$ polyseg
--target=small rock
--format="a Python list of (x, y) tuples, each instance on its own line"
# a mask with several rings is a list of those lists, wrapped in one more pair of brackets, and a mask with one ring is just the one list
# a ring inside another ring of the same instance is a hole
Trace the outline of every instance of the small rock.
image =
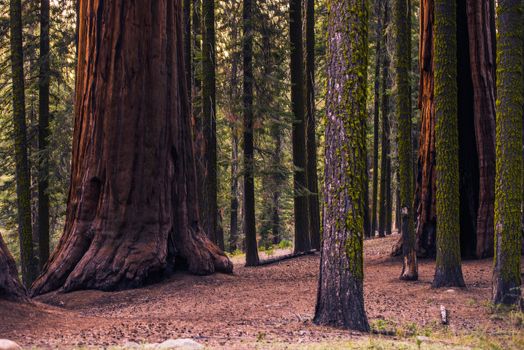
[(204, 348), (203, 345), (202, 345), (191, 339), (181, 338), (179, 339), (170, 339), (163, 342), (159, 344), (154, 348), (157, 349), (164, 349), (195, 350), (199, 350)]
[(430, 339), (429, 337), (425, 336), (417, 336), (416, 339), (421, 342), (424, 341), (429, 341)]
[(141, 345), (135, 342), (129, 341), (125, 343), (122, 346), (123, 349), (138, 349), (142, 346)]
[(6, 339), (0, 339), (0, 350), (21, 350), (22, 348), (16, 343), (10, 340)]
[(444, 292), (450, 293), (454, 293), (456, 291), (453, 289), (449, 289)]

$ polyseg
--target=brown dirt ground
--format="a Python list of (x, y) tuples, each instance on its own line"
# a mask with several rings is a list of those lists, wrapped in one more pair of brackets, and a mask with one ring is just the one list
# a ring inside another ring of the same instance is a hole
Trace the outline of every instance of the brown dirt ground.
[[(235, 270), (233, 275), (217, 275), (200, 277), (179, 273), (164, 282), (139, 289), (117, 292), (83, 291), (66, 294), (50, 294), (39, 298), (31, 304), (23, 305), (0, 301), (0, 338), (9, 338), (24, 346), (43, 348), (104, 347), (123, 344), (128, 341), (153, 343), (172, 338), (192, 338), (205, 345), (230, 349), (252, 348), (256, 344), (281, 344), (314, 343), (361, 338), (360, 334), (332, 328), (315, 326), (312, 322), (316, 296), (319, 255), (311, 255), (257, 268), (245, 268), (241, 258), (234, 258)], [(435, 331), (444, 327), (439, 325), (441, 304), (450, 311), (451, 323), (447, 330), (457, 334), (496, 334), (511, 327), (519, 332), (521, 325), (509, 324), (505, 317), (493, 317), (489, 304), (491, 277), (491, 260), (465, 261), (462, 266), (468, 289), (436, 290), (430, 287), (435, 264), (428, 260), (420, 261), (418, 282), (404, 282), (399, 280), (401, 265), (399, 258), (390, 258), (388, 253), (399, 236), (370, 240), (365, 242), (365, 298), (368, 317), (376, 329), (397, 328), (395, 337), (399, 337), (399, 330), (421, 334), (426, 330)]]

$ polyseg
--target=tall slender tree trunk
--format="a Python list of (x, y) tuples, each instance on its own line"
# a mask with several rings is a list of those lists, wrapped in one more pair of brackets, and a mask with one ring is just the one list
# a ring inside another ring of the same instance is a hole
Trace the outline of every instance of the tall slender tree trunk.
[(230, 210), (230, 226), (229, 247), (229, 251), (232, 252), (238, 249), (238, 209), (239, 205), (238, 200), (238, 164), (239, 160), (238, 153), (238, 139), (236, 126), (232, 126), (232, 138), (231, 181), (231, 187), (230, 191), (231, 195)]
[(211, 240), (223, 249), (224, 247), (224, 240), (218, 229), (217, 222), (218, 209), (217, 204), (217, 191), (218, 187), (217, 168), (217, 151), (216, 128), (216, 85), (215, 70), (216, 58), (214, 0), (203, 1), (202, 10), (203, 43), (202, 52), (203, 86), (202, 91), (203, 119), (203, 131), (205, 146), (205, 154), (204, 158), (205, 166), (205, 197), (200, 199), (204, 202), (205, 209), (204, 210), (203, 225)]
[[(182, 2), (163, 0), (152, 4), (146, 0), (131, 2), (100, 2), (96, 0), (82, 1), (80, 11), (79, 60), (77, 79), (71, 182), (64, 234), (40, 277), (33, 285), (33, 294), (37, 295), (58, 289), (66, 291), (81, 289), (113, 290), (140, 286), (174, 268), (185, 267), (194, 274), (208, 274), (217, 271), (232, 272), (232, 264), (219, 248), (208, 239), (200, 224), (196, 192), (196, 175), (184, 70), (182, 12)], [(121, 18), (121, 21), (104, 21), (105, 18)]]
[(291, 53), (290, 62), (291, 88), (291, 107), (293, 116), (292, 135), (292, 150), (294, 170), (293, 172), (294, 184), (294, 214), (295, 252), (303, 252), (311, 249), (311, 245), (309, 231), (308, 194), (306, 144), (306, 129), (304, 88), (303, 65), (302, 14), (302, 7), (301, 0), (290, 0), (289, 4), (290, 38)]
[(0, 299), (14, 300), (25, 299), (26, 295), (26, 291), (18, 279), (18, 273), (15, 262), (6, 245), (3, 240), (0, 234)]
[(282, 180), (281, 168), (282, 160), (282, 139), (280, 127), (279, 125), (275, 125), (272, 129), (273, 138), (275, 145), (274, 144), (273, 164), (278, 165), (278, 170), (272, 174), (273, 180), (273, 184), (275, 187), (272, 192), (272, 213), (271, 217), (272, 227), (272, 244), (279, 244), (282, 238), (280, 228), (281, 224), (280, 215), (280, 203)]
[(18, 229), (20, 245), (20, 257), (22, 272), (22, 280), (25, 286), (30, 286), (36, 276), (36, 270), (33, 247), (31, 212), (30, 170), (27, 149), (28, 144), (25, 109), (24, 74), (23, 42), (22, 33), (22, 6), (20, 0), (10, 0), (11, 64), (12, 71), (13, 99), (13, 107), (14, 145), (16, 169), (16, 183), (17, 203)]
[(363, 288), (363, 249), (364, 183), (367, 179), (366, 174), (366, 96), (368, 33), (368, 12), (367, 1), (359, 0), (329, 0), (328, 5), (328, 58), (327, 115), (325, 155), (325, 184), (324, 189), (325, 205), (319, 287), (314, 322), (318, 324), (336, 326), (363, 331), (370, 331), (364, 305)]
[(253, 33), (252, 0), (243, 0), (243, 96), (244, 130), (243, 135), (244, 141), (243, 145), (244, 159), (244, 209), (243, 211), (246, 253), (246, 266), (256, 266), (259, 262), (257, 243), (255, 219), (254, 171), (253, 118), (253, 40)]
[(311, 242), (311, 248), (320, 250), (320, 214), (318, 181), (317, 170), (317, 156), (316, 133), (315, 108), (315, 0), (307, 0), (306, 5), (306, 87), (307, 139), (307, 178), (309, 195), (308, 199), (309, 217), (309, 230)]
[[(237, 116), (234, 110), (232, 110), (231, 117), (232, 148), (231, 159), (231, 181), (230, 194), (231, 198), (230, 207), (230, 226), (229, 247), (229, 251), (232, 252), (239, 249), (238, 219), (239, 203), (238, 199), (239, 155), (238, 151), (239, 139), (238, 121)], [(236, 98), (235, 91), (237, 91), (238, 77), (238, 68), (240, 56), (239, 52), (235, 51), (232, 56), (231, 83), (229, 89), (229, 101), (233, 101)], [(235, 28), (235, 34), (237, 33)]]
[(38, 184), (38, 229), (39, 255), (40, 271), (49, 258), (49, 195), (48, 191), (49, 183), (48, 139), (49, 135), (49, 111), (50, 77), (49, 46), (49, 16), (50, 10), (49, 5), (49, 0), (41, 0), (40, 5), (40, 36), (39, 101), (38, 145), (40, 156), (39, 161)]
[(492, 292), (492, 301), (497, 304), (513, 304), (518, 305), (521, 301), (521, 244), (522, 240), (520, 208), (522, 203), (522, 121), (524, 97), (523, 73), (522, 69), (524, 56), (523, 47), (523, 4), (521, 0), (499, 0), (497, 6), (497, 29), (498, 33), (496, 78), (497, 82), (496, 139), (495, 229), (495, 253)]
[[(414, 280), (418, 279), (418, 275), (417, 258), (415, 248), (415, 236), (413, 224), (412, 191), (412, 172), (413, 168), (412, 163), (411, 126), (411, 101), (409, 75), (411, 63), (410, 60), (411, 55), (409, 51), (411, 36), (408, 23), (411, 19), (411, 15), (407, 12), (408, 8), (407, 0), (394, 0), (393, 13), (393, 22), (396, 32), (395, 55), (394, 66), (396, 73), (396, 84), (397, 88), (396, 105), (396, 111), (398, 123), (398, 146), (399, 168), (400, 194), (402, 236), (403, 248), (403, 268), (400, 278), (406, 280)], [(406, 20), (406, 13), (408, 13), (408, 20)]]
[[(382, 59), (382, 74), (381, 95), (382, 99), (381, 104), (381, 110), (382, 116), (381, 125), (382, 129), (381, 136), (381, 166), (380, 181), (379, 204), (379, 237), (384, 237), (386, 232), (387, 206), (387, 179), (388, 175), (389, 147), (389, 94), (387, 86), (388, 84), (388, 72), (389, 60), (387, 56), (386, 43), (386, 32), (382, 33), (382, 44), (383, 48), (381, 53)], [(384, 10), (383, 15), (384, 29), (386, 24), (388, 12), (386, 7), (386, 3)]]
[(460, 208), (459, 185), (459, 146), (457, 104), (457, 67), (456, 6), (454, 2), (446, 0), (435, 0), (434, 29), (434, 63), (435, 75), (434, 82), (435, 116), (436, 121), (435, 130), (435, 148), (437, 153), (436, 172), (436, 206), (438, 222), (436, 242), (437, 246), (436, 269), (432, 287), (464, 287), (465, 285), (462, 275), (460, 249)]
[(375, 12), (376, 24), (375, 39), (376, 43), (374, 88), (374, 106), (373, 110), (374, 116), (373, 128), (374, 132), (373, 145), (373, 183), (372, 187), (371, 232), (371, 236), (374, 237), (377, 229), (378, 199), (379, 157), (379, 136), (380, 94), (380, 73), (382, 49), (381, 50), (383, 32), (382, 31), (382, 24), (383, 18), (381, 12), (382, 0), (375, 0)]

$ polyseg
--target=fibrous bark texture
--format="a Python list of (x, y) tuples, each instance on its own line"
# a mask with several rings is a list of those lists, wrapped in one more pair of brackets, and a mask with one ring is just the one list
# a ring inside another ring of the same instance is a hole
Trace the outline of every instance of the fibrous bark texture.
[(0, 299), (16, 300), (25, 299), (26, 295), (25, 289), (20, 282), (18, 278), (18, 274), (15, 262), (3, 240), (0, 234)]
[(492, 301), (497, 304), (519, 304), (521, 299), (521, 276), (520, 267), (522, 234), (520, 208), (522, 201), (522, 148), (523, 82), (522, 72), (523, 62), (523, 5), (521, 0), (500, 0), (497, 6), (497, 29), (498, 33), (497, 52), (497, 63), (496, 158), (495, 213), (495, 259), (493, 277)]
[(494, 15), (491, 5), (493, 0), (467, 0), (469, 50), (473, 95), (474, 121), (476, 144), (478, 156), (479, 186), (478, 208), (476, 220), (476, 258), (483, 258), (493, 255), (494, 226), (493, 222), (495, 186), (495, 60), (495, 44), (493, 23)]
[[(396, 113), (398, 125), (397, 142), (398, 146), (401, 218), (403, 250), (403, 268), (400, 278), (407, 280), (414, 280), (418, 279), (417, 262), (415, 248), (415, 234), (413, 224), (412, 189), (413, 177), (411, 131), (411, 103), (409, 75), (411, 65), (409, 52), (411, 36), (409, 32), (409, 24), (405, 17), (408, 12), (408, 4), (406, 0), (395, 0), (393, 7), (393, 23), (396, 30), (396, 35), (394, 68), (396, 73), (396, 84), (397, 88), (396, 105)], [(411, 16), (407, 15), (410, 21)]]
[[(456, 7), (457, 39), (457, 61), (459, 149), (461, 254), (466, 257), (471, 256), (484, 257), (492, 254), (492, 233), (494, 186), (494, 98), (495, 94), (493, 53), (494, 49), (493, 9), (489, 0), (459, 0)], [(421, 111), (421, 122), (418, 157), (418, 172), (416, 185), (415, 202), (417, 217), (417, 253), (422, 256), (434, 256), (436, 252), (435, 248), (437, 219), (436, 212), (436, 177), (435, 122), (433, 88), (434, 70), (433, 64), (434, 54), (434, 8), (432, 0), (425, 0), (421, 2), (420, 25), (420, 41), (419, 60), (420, 64), (419, 107)]]
[(336, 326), (368, 332), (369, 327), (364, 305), (363, 286), (364, 191), (364, 183), (367, 179), (366, 172), (366, 145), (365, 141), (366, 109), (366, 97), (368, 33), (368, 14), (367, 1), (359, 0), (328, 1), (328, 58), (327, 115), (325, 155), (324, 218), (319, 287), (314, 323)]
[(40, 277), (33, 285), (33, 295), (59, 289), (65, 290), (90, 289), (112, 290), (139, 286), (160, 276), (164, 271), (177, 266), (186, 266), (191, 273), (208, 274), (217, 271), (232, 272), (232, 264), (217, 246), (210, 242), (201, 227), (196, 199), (196, 176), (184, 69), (181, 1), (163, 1), (151, 2), (144, 0), (129, 2), (113, 2), (87, 0), (80, 3), (79, 56), (77, 76), (71, 183), (64, 234)]
[(457, 107), (457, 76), (456, 31), (456, 4), (447, 0), (435, 0), (434, 47), (434, 96), (436, 125), (435, 126), (435, 146), (437, 154), (436, 171), (436, 207), (438, 220), (436, 243), (437, 247), (436, 256), (436, 269), (432, 287), (465, 287), (461, 267), (460, 243), (459, 164), (459, 151)]

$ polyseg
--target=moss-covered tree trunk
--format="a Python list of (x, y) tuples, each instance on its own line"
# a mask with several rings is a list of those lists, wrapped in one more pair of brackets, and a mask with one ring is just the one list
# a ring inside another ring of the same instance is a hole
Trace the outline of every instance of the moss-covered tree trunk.
[(26, 291), (20, 282), (18, 277), (18, 273), (15, 262), (2, 238), (0, 234), (0, 299), (15, 300), (26, 299)]
[(23, 42), (22, 33), (22, 6), (20, 0), (10, 0), (10, 29), (12, 89), (14, 151), (15, 155), (17, 206), (18, 230), (20, 245), (20, 257), (22, 273), (22, 282), (29, 287), (36, 277), (36, 266), (34, 257), (33, 246), (31, 210), (30, 172), (27, 148), (28, 146), (25, 107)]
[[(400, 278), (406, 280), (418, 280), (417, 260), (415, 248), (415, 236), (413, 224), (412, 191), (412, 180), (413, 176), (411, 136), (411, 103), (409, 74), (411, 67), (409, 47), (411, 38), (408, 21), (406, 19), (406, 14), (408, 10), (407, 0), (394, 0), (393, 4), (393, 23), (396, 35), (394, 63), (394, 67), (396, 75), (397, 94), (396, 99), (396, 112), (398, 124), (398, 133), (397, 133), (398, 145), (400, 200), (401, 212), (403, 268)], [(410, 21), (411, 17), (408, 13), (408, 18)]]
[(523, 27), (523, 5), (521, 0), (499, 0), (497, 7), (497, 30), (498, 34), (497, 51), (497, 70), (496, 139), (495, 231), (495, 252), (492, 293), (492, 301), (497, 304), (519, 304), (521, 297), (521, 274), (520, 270), (521, 248), (521, 218), (520, 211), (522, 200), (522, 143), (523, 87)]
[(366, 99), (368, 32), (368, 6), (366, 0), (329, 0), (328, 5), (328, 13), (327, 122), (325, 134), (325, 169), (323, 239), (321, 259), (319, 287), (314, 322), (318, 324), (336, 326), (368, 332), (369, 327), (364, 305), (363, 288), (363, 280), (364, 196), (364, 183), (367, 179), (366, 172)]
[(38, 230), (39, 260), (41, 270), (49, 257), (49, 189), (49, 160), (48, 140), (49, 134), (49, 107), (50, 85), (49, 40), (49, 29), (50, 11), (49, 0), (40, 0), (40, 36), (39, 71), (39, 111), (38, 134), (38, 147), (40, 155), (39, 160), (38, 183)]
[(304, 66), (302, 30), (302, 4), (301, 0), (289, 0), (289, 16), (290, 48), (291, 52), (290, 57), (291, 97), (291, 108), (293, 116), (292, 135), (293, 176), (294, 200), (294, 224), (295, 252), (303, 252), (311, 249), (309, 229), (308, 194), (306, 144), (305, 93), (304, 82)]
[[(456, 3), (457, 45), (458, 117), (459, 139), (460, 207), (461, 251), (463, 256), (473, 256), (482, 257), (492, 254), (489, 248), (492, 241), (492, 234), (489, 222), (493, 221), (493, 206), (494, 166), (494, 70), (493, 54), (495, 43), (493, 37), (493, 10), (491, 0), (461, 0)], [(421, 112), (421, 121), (415, 205), (417, 212), (417, 245), (418, 253), (423, 256), (434, 256), (436, 252), (435, 243), (437, 221), (436, 210), (436, 178), (435, 123), (433, 89), (433, 39), (434, 8), (432, 1), (424, 0), (421, 4), (420, 50), (419, 55), (420, 68), (419, 105)]]
[(378, 217), (378, 198), (379, 160), (379, 141), (380, 119), (380, 72), (382, 53), (381, 47), (383, 34), (382, 29), (382, 25), (383, 17), (381, 13), (382, 0), (374, 0), (374, 11), (376, 20), (375, 35), (375, 54), (374, 77), (374, 95), (373, 118), (373, 168), (372, 191), (371, 222), (371, 229), (370, 236), (374, 238), (378, 225), (377, 219)]
[(217, 168), (217, 150), (216, 127), (216, 71), (215, 16), (214, 1), (203, 1), (202, 10), (202, 32), (203, 36), (202, 57), (202, 84), (203, 132), (205, 148), (204, 163), (205, 168), (204, 172), (205, 182), (204, 197), (199, 199), (203, 201), (204, 211), (202, 219), (203, 223), (203, 227), (213, 242), (223, 249), (224, 245), (223, 231), (218, 229), (217, 222), (218, 211), (217, 202), (217, 191), (218, 187)]
[(254, 172), (253, 118), (253, 33), (252, 0), (243, 0), (243, 110), (243, 136), (244, 140), (243, 144), (244, 162), (244, 206), (243, 210), (246, 254), (246, 266), (256, 266), (259, 262), (256, 233), (255, 216)]
[[(64, 233), (42, 274), (33, 285), (33, 293), (37, 295), (58, 289), (66, 291), (81, 289), (113, 290), (140, 286), (181, 265), (196, 274), (208, 274), (216, 271), (231, 272), (232, 264), (219, 248), (208, 239), (199, 222), (195, 165), (184, 68), (182, 16), (182, 2), (163, 0), (152, 4), (146, 0), (130, 2), (100, 2), (96, 0), (87, 0), (80, 3), (79, 54), (77, 76), (71, 181)], [(105, 21), (106, 18), (121, 18), (121, 21)]]
[(306, 20), (306, 41), (305, 45), (306, 49), (306, 90), (307, 136), (307, 179), (309, 195), (308, 198), (309, 222), (309, 230), (312, 249), (320, 250), (320, 216), (319, 195), (317, 169), (316, 121), (315, 120), (315, 0), (306, 0), (306, 12), (305, 16)]
[(436, 125), (435, 126), (435, 146), (437, 154), (436, 171), (436, 207), (438, 220), (436, 243), (436, 269), (432, 287), (465, 287), (461, 267), (460, 244), (460, 215), (459, 180), (459, 152), (457, 102), (457, 84), (456, 9), (455, 2), (447, 0), (435, 0), (434, 29), (434, 96)]

